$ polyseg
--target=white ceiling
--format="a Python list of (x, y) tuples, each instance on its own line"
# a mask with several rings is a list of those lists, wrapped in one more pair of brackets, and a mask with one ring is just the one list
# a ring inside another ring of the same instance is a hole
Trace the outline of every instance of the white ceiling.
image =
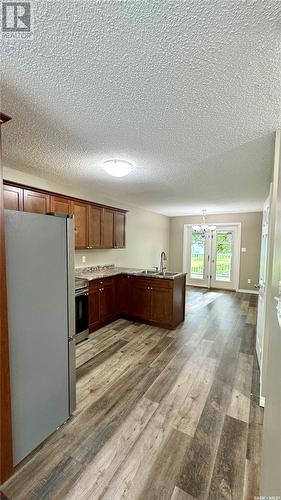
[[(273, 162), (274, 130), (281, 125), (281, 72), (281, 2), (277, 0), (258, 1), (202, 0), (83, 0), (31, 2), (35, 8), (33, 40), (3, 39), (2, 76), (2, 95), (1, 110), (11, 115), (14, 119), (4, 127), (4, 161), (9, 166), (83, 187), (92, 184), (93, 191), (168, 215), (199, 213), (203, 207), (210, 212), (252, 211), (260, 209), (267, 194)], [(134, 162), (135, 170), (126, 178), (111, 178), (102, 169), (103, 160), (112, 158), (122, 158)]]

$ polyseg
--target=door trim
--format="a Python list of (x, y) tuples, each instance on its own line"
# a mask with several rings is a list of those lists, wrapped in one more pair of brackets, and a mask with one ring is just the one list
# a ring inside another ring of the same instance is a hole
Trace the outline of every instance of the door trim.
[(255, 290), (244, 289), (240, 289), (240, 287), (237, 291), (237, 292), (244, 293), (252, 294), (257, 295), (259, 294), (259, 292)]
[[(236, 275), (234, 280), (235, 286), (235, 291), (239, 291), (240, 273), (241, 251), (241, 243), (242, 223), (240, 222), (212, 222), (212, 225), (215, 225), (219, 227), (228, 226), (234, 226), (238, 229), (237, 233), (238, 255), (238, 259)], [(192, 227), (195, 223), (184, 224), (183, 233), (183, 243), (182, 266), (182, 272), (187, 273), (187, 256), (188, 234), (188, 228)], [(206, 288), (206, 285), (201, 287)], [(201, 285), (196, 285), (199, 286)]]
[[(1, 372), (0, 377), (1, 387), (0, 394), (1, 392), (0, 412), (1, 416), (0, 439), (0, 485), (13, 473), (13, 451), (12, 428), (11, 398), (10, 383), (9, 343), (8, 320), (7, 290), (6, 287), (6, 269), (5, 246), (4, 221), (4, 208), (3, 187), (2, 164), (0, 161), (0, 243), (0, 263), (1, 285), (1, 305), (0, 309), (1, 319), (1, 334), (0, 362)], [(1, 126), (12, 118), (0, 112), (0, 157), (2, 152), (1, 143)]]

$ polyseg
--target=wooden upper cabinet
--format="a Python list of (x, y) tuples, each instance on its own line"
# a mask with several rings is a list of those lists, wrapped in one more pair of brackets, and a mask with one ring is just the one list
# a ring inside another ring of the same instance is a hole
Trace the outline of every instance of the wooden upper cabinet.
[(23, 210), (27, 212), (38, 213), (42, 213), (42, 214), (46, 213), (50, 211), (50, 195), (36, 191), (24, 189), (23, 192)]
[(72, 213), (74, 216), (75, 238), (75, 248), (79, 248), (83, 249), (88, 248), (88, 204), (80, 202), (73, 201), (71, 207)]
[(72, 205), (71, 200), (65, 197), (57, 196), (53, 195), (55, 196), (51, 196), (51, 206), (50, 210), (53, 212), (65, 214), (72, 214)]
[(125, 224), (126, 216), (124, 213), (116, 211), (114, 215), (114, 247), (117, 248), (124, 248), (125, 246)]
[(113, 248), (114, 246), (114, 210), (113, 210), (105, 208), (103, 210), (103, 230), (102, 247), (105, 248)]
[(35, 188), (19, 184), (9, 185), (7, 180), (4, 186), (4, 208), (6, 209), (44, 214), (50, 212), (65, 214), (74, 215), (75, 219), (75, 247), (78, 249), (98, 249), (125, 248), (125, 229), (126, 215), (124, 211), (114, 208), (88, 202), (47, 191), (40, 191)]
[(93, 205), (89, 205), (88, 210), (88, 244), (89, 248), (102, 248), (102, 219), (103, 209), (99, 207)]
[(4, 198), (4, 208), (7, 209), (11, 210), (22, 211), (23, 209), (23, 189), (17, 187), (6, 185), (3, 186)]

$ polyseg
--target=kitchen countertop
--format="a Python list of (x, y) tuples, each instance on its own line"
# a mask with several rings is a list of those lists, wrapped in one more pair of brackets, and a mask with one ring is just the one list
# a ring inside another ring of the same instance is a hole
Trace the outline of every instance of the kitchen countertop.
[(90, 271), (89, 268), (85, 267), (85, 272), (81, 266), (80, 268), (75, 268), (75, 276), (83, 278), (89, 281), (97, 279), (102, 279), (107, 277), (111, 277), (123, 274), (134, 276), (138, 276), (151, 278), (164, 279), (168, 279), (173, 280), (186, 275), (186, 273), (177, 273), (173, 276), (167, 275), (149, 274), (149, 271), (147, 274), (143, 273), (144, 269), (135, 268), (115, 267), (114, 268), (95, 271)]

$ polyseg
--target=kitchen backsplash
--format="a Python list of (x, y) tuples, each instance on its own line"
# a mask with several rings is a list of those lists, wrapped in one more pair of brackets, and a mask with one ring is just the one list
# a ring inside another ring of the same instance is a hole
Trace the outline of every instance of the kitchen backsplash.
[(116, 268), (114, 264), (106, 264), (108, 265), (103, 265), (87, 266), (83, 266), (75, 267), (75, 274), (78, 275), (80, 274), (78, 273), (90, 273), (109, 270)]

